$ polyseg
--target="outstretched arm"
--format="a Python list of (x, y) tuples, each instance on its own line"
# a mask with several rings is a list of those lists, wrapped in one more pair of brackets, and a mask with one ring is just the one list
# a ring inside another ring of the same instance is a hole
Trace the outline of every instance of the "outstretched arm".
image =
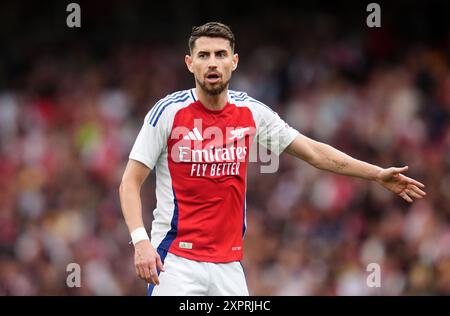
[(397, 168), (393, 167), (384, 169), (354, 158), (336, 149), (331, 146), (311, 139), (301, 134), (299, 134), (289, 146), (284, 151), (320, 169), (343, 175), (357, 177), (369, 180), (375, 181), (390, 191), (395, 193), (410, 203), (415, 199), (423, 198), (426, 194), (421, 188), (425, 188), (423, 184), (415, 180), (405, 176), (401, 173), (407, 171), (408, 167)]

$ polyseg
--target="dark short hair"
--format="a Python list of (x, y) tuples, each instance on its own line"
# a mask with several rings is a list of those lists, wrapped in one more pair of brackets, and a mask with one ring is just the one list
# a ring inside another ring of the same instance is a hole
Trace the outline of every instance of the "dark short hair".
[(204, 36), (209, 37), (214, 37), (223, 38), (229, 41), (232, 51), (234, 51), (235, 39), (234, 35), (229, 26), (219, 22), (209, 22), (199, 26), (194, 26), (192, 29), (191, 35), (188, 43), (191, 54), (195, 45), (195, 41), (199, 38)]

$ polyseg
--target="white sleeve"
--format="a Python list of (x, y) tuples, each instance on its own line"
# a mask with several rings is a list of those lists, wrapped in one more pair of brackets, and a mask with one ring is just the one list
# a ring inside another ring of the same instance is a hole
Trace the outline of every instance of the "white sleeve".
[(257, 112), (257, 142), (279, 156), (285, 149), (295, 138), (299, 133), (297, 130), (289, 126), (279, 115), (264, 104), (256, 100), (252, 99), (252, 103), (257, 105), (253, 107)]
[(169, 111), (165, 111), (159, 120), (157, 124), (151, 124), (152, 109), (147, 114), (145, 118), (141, 129), (136, 139), (129, 156), (130, 159), (136, 160), (144, 164), (151, 169), (153, 169), (160, 155), (167, 146), (167, 140), (169, 135), (170, 125), (169, 119), (167, 115)]

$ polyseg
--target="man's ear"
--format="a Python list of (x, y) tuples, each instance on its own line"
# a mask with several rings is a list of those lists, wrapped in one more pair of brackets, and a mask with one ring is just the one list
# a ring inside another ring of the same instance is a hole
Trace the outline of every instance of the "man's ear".
[(193, 73), (192, 64), (192, 57), (189, 55), (185, 55), (185, 62), (188, 69), (191, 73)]
[(236, 69), (238, 65), (239, 57), (237, 53), (235, 54), (234, 54), (232, 59), (233, 61), (233, 71), (236, 70)]

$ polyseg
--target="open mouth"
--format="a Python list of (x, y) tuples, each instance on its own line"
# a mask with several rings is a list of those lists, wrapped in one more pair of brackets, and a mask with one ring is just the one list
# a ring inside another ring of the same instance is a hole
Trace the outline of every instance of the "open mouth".
[(217, 73), (211, 73), (206, 76), (206, 81), (210, 83), (215, 83), (219, 81), (220, 79), (220, 75)]

